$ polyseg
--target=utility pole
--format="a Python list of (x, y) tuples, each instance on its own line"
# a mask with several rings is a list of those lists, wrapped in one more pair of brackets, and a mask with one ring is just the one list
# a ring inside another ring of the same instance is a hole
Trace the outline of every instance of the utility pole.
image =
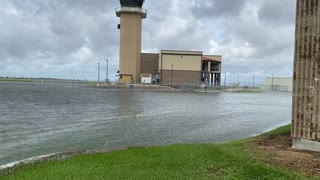
[(226, 70), (225, 72), (224, 83), (225, 88), (226, 86), (227, 74)]
[(173, 65), (172, 63), (171, 70), (171, 87), (173, 84)]
[(108, 83), (109, 82), (108, 75), (108, 58), (106, 61), (106, 78), (105, 82)]
[(237, 75), (237, 86), (239, 86), (239, 72)]
[(274, 75), (272, 73), (272, 82), (271, 91), (275, 90), (274, 89), (274, 84), (273, 77)]
[(98, 85), (100, 81), (100, 63), (96, 63), (98, 64)]
[(255, 76), (253, 74), (253, 89), (255, 86)]

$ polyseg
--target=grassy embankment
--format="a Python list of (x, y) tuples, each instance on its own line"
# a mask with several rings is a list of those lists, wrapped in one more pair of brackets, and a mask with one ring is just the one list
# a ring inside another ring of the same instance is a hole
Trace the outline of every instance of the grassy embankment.
[(260, 90), (250, 89), (244, 89), (242, 90), (234, 91), (234, 93), (261, 93), (261, 91)]
[(8, 78), (0, 78), (0, 82), (32, 82), (32, 80), (30, 79), (22, 79)]
[(17, 78), (0, 78), (0, 82), (37, 82), (54, 83), (81, 83), (91, 85), (95, 85), (98, 83), (95, 81), (87, 81), (79, 80), (63, 79), (50, 79), (38, 78), (40, 79), (35, 78), (31, 79)]
[(222, 144), (205, 144), (183, 145), (173, 145), (161, 147), (137, 148), (131, 148), (126, 150), (108, 153), (85, 155), (80, 155), (67, 160), (44, 162), (19, 168), (17, 171), (10, 175), (0, 177), (0, 179), (140, 179), (237, 179), (299, 179), (320, 178), (320, 177), (308, 177), (302, 174), (292, 170), (276, 167), (265, 163), (264, 159), (268, 158), (271, 154), (259, 149), (255, 141), (260, 138), (274, 134), (280, 134), (290, 131), (290, 126), (286, 126), (262, 135), (258, 137)]

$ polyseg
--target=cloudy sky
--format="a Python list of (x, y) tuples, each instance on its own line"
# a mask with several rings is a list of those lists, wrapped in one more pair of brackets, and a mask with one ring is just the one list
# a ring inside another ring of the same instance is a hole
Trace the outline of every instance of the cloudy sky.
[[(295, 0), (160, 0), (146, 0), (144, 8), (148, 10), (148, 18), (143, 21), (142, 52), (158, 52), (162, 49), (185, 50), (199, 50), (207, 54), (219, 54), (223, 56), (223, 72), (227, 72), (227, 82), (232, 83), (239, 77), (239, 81), (252, 81), (253, 74), (258, 82), (269, 76), (292, 76), (294, 42)], [(101, 77), (105, 74), (105, 60), (109, 59), (109, 78), (115, 80), (119, 62), (119, 31), (116, 27), (120, 20), (115, 14), (115, 8), (120, 7), (119, 0), (0, 0), (0, 76), (21, 77), (43, 77), (77, 79), (97, 79), (97, 62), (101, 63)]]

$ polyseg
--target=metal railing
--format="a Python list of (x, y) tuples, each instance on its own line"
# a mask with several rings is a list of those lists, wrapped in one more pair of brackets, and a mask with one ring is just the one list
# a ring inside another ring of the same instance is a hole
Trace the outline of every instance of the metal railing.
[(115, 9), (116, 14), (117, 14), (119, 17), (121, 13), (125, 12), (134, 13), (138, 13), (142, 15), (144, 19), (146, 17), (147, 11), (147, 10), (142, 8), (136, 7), (119, 7)]
[(268, 92), (289, 92), (289, 86), (283, 85), (261, 85), (260, 89), (263, 91)]

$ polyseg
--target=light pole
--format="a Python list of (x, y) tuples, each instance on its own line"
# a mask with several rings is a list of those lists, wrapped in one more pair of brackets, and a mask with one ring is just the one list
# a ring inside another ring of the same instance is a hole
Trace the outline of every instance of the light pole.
[(226, 86), (227, 74), (226, 70), (225, 72), (224, 83), (225, 88)]
[(255, 86), (255, 75), (253, 75), (253, 89)]
[(273, 79), (274, 75), (272, 73), (272, 84), (271, 91), (275, 90), (274, 89), (274, 84)]
[(100, 81), (100, 63), (96, 63), (98, 64), (98, 85)]
[(172, 63), (171, 70), (171, 87), (173, 84), (173, 65)]
[(108, 77), (108, 60), (106, 60), (106, 80), (105, 81), (106, 83), (109, 82)]
[(239, 85), (239, 72), (237, 75), (237, 88)]

